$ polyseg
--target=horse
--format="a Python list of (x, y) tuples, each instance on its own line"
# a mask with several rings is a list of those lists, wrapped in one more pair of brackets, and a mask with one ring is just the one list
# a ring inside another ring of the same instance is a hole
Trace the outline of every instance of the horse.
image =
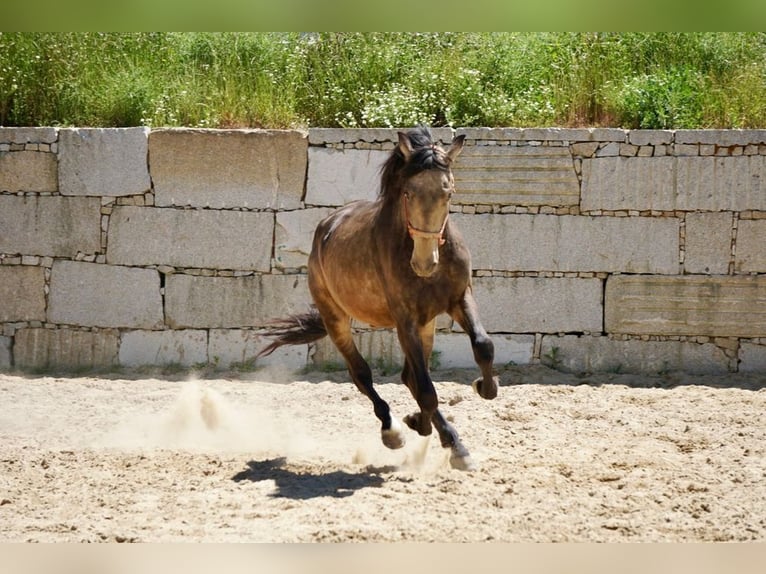
[(375, 414), (381, 423), (381, 439), (386, 448), (397, 449), (406, 444), (402, 426), (373, 386), (373, 373), (352, 339), (351, 318), (374, 327), (395, 328), (405, 358), (401, 378), (415, 399), (420, 411), (403, 417), (404, 423), (422, 436), (429, 436), (435, 426), (443, 448), (450, 448), (450, 466), (467, 471), (476, 468), (458, 433), (439, 410), (437, 394), (429, 372), (429, 361), (433, 348), (437, 315), (447, 313), (467, 333), (481, 375), (471, 385), (484, 400), (496, 398), (499, 378), (493, 374), (494, 346), (482, 325), (472, 290), (470, 253), (458, 229), (450, 219), (450, 200), (455, 188), (451, 166), (463, 149), (465, 136), (459, 134), (446, 150), (435, 142), (428, 127), (420, 126), (398, 134), (398, 142), (381, 168), (378, 197), (373, 201), (360, 199), (336, 210), (317, 225), (308, 262), (308, 284), (313, 303), (307, 312), (272, 321), (271, 343), (256, 356), (266, 356), (282, 345), (307, 344), (328, 335), (345, 360), (350, 376), (359, 391), (371, 400)]

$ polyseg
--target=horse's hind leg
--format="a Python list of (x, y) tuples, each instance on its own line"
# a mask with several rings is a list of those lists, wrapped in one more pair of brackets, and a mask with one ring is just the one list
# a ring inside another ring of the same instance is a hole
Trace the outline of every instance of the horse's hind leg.
[(492, 341), (488, 336), (480, 321), (476, 302), (469, 287), (461, 302), (454, 308), (450, 310), (450, 314), (454, 320), (458, 322), (468, 335), (470, 339), (475, 360), (481, 371), (482, 376), (473, 382), (473, 386), (480, 396), (486, 399), (493, 399), (497, 396), (498, 388), (498, 378), (493, 375), (494, 346)]
[(400, 422), (391, 415), (389, 406), (386, 401), (382, 399), (374, 388), (371, 369), (358, 350), (352, 336), (349, 317), (342, 312), (334, 302), (325, 300), (315, 294), (314, 300), (325, 324), (329, 336), (344, 358), (351, 378), (359, 390), (372, 401), (375, 414), (381, 422), (381, 438), (385, 446), (392, 449), (397, 449), (404, 446), (405, 441)]

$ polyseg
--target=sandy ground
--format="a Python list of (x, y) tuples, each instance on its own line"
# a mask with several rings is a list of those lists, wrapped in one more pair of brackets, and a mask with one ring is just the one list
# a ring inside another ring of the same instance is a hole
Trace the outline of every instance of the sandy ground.
[[(295, 374), (288, 384), (275, 372), (216, 378), (185, 376), (126, 378), (125, 374), (96, 378), (0, 376), (0, 541), (64, 542), (91, 541), (443, 541), (766, 541), (766, 376), (715, 377), (602, 375), (585, 377), (559, 373), (539, 366), (513, 367), (501, 373), (502, 388), (494, 401), (481, 400), (468, 385), (475, 372), (435, 372), (443, 412), (452, 419), (479, 468), (468, 473), (451, 469), (435, 434), (425, 439), (407, 429), (407, 446), (391, 452), (380, 444), (378, 423), (368, 402), (342, 374)], [(397, 376), (379, 377), (379, 390), (399, 418), (417, 409)]]

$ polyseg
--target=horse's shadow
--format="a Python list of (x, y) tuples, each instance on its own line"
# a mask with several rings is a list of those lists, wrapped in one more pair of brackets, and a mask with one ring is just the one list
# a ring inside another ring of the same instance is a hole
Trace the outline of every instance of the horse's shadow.
[(343, 471), (336, 471), (323, 474), (315, 474), (295, 472), (284, 468), (286, 461), (285, 457), (259, 461), (247, 461), (247, 468), (233, 476), (232, 480), (236, 482), (248, 481), (257, 482), (268, 480), (274, 480), (277, 489), (269, 496), (303, 500), (326, 496), (337, 498), (342, 498), (350, 496), (358, 490), (368, 487), (380, 487), (385, 480), (380, 476), (369, 472), (351, 473)]

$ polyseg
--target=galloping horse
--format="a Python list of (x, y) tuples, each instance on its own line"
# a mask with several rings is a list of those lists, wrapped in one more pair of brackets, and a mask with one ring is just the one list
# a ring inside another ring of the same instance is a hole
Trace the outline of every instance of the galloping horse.
[(282, 345), (308, 343), (329, 335), (346, 361), (350, 375), (357, 388), (372, 401), (375, 413), (382, 423), (381, 437), (384, 445), (393, 449), (402, 447), (405, 440), (401, 425), (373, 386), (372, 371), (352, 339), (351, 318), (375, 327), (395, 328), (405, 357), (401, 378), (413, 395), (420, 411), (404, 417), (404, 423), (421, 435), (429, 436), (434, 425), (444, 448), (451, 448), (450, 463), (456, 469), (471, 470), (474, 465), (457, 432), (439, 411), (436, 391), (429, 373), (429, 359), (433, 348), (436, 317), (447, 312), (469, 336), (474, 356), (482, 375), (473, 382), (474, 389), (486, 400), (497, 396), (498, 380), (492, 369), (494, 346), (481, 324), (472, 291), (470, 254), (460, 234), (449, 218), (450, 199), (455, 189), (451, 166), (462, 150), (465, 136), (457, 136), (446, 151), (434, 142), (428, 129), (423, 126), (398, 134), (398, 143), (382, 167), (380, 191), (376, 201), (356, 201), (337, 210), (322, 221), (316, 229), (308, 265), (308, 284), (315, 306), (308, 312), (274, 321), (273, 340), (258, 356), (267, 355)]

